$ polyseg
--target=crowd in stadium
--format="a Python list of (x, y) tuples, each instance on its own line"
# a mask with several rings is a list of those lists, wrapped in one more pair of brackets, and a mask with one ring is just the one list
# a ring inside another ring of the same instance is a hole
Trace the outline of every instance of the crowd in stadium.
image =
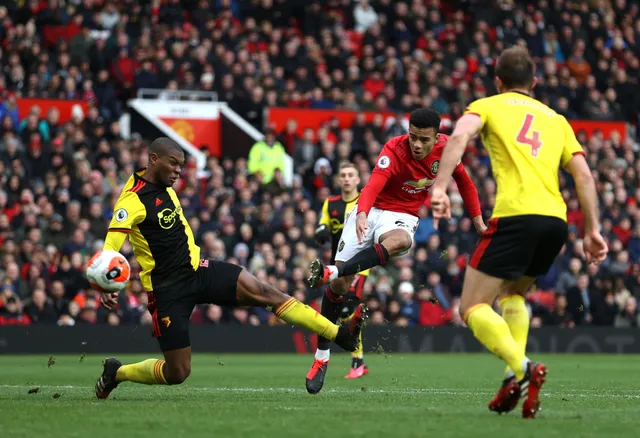
[[(640, 323), (636, 300), (640, 293), (640, 150), (636, 133), (640, 118), (640, 5), (624, 0), (583, 2), (540, 0), (535, 1), (341, 0), (310, 1), (294, 0), (121, 0), (29, 0), (21, 6), (0, 9), (1, 68), (0, 81), (0, 324), (48, 323), (57, 325), (150, 323), (145, 292), (134, 275), (116, 311), (107, 312), (99, 306), (99, 293), (89, 288), (82, 271), (89, 256), (100, 249), (120, 188), (135, 168), (146, 166), (148, 140), (136, 135), (124, 140), (118, 123), (128, 100), (141, 88), (214, 91), (253, 126), (265, 132), (264, 110), (271, 107), (368, 110), (403, 113), (419, 107), (431, 107), (456, 119), (470, 101), (495, 93), (492, 75), (495, 57), (503, 48), (516, 44), (526, 45), (539, 66), (534, 96), (569, 119), (627, 121), (627, 133), (578, 135), (598, 184), (604, 233), (612, 252), (603, 266), (586, 266), (581, 257), (582, 217), (570, 177), (561, 174), (561, 186), (569, 209), (570, 238), (561, 256), (528, 296), (534, 326), (592, 324), (636, 328)], [(200, 181), (190, 159), (176, 188), (205, 258), (230, 260), (247, 267), (254, 275), (314, 306), (320, 293), (306, 285), (307, 267), (318, 252), (329, 258), (329, 248), (318, 248), (314, 234), (323, 200), (336, 193), (335, 174), (343, 160), (356, 161), (364, 184), (386, 138), (406, 132), (402, 123), (385, 126), (380, 118), (369, 124), (358, 119), (349, 130), (330, 125), (300, 135), (287, 131), (266, 137), (271, 142), (279, 142), (294, 159), (296, 172), (292, 188), (284, 185), (280, 172), (259, 179), (249, 173), (247, 160), (207, 159), (211, 177)], [(453, 218), (435, 230), (425, 205), (411, 255), (374, 269), (365, 286), (366, 303), (372, 311), (372, 323), (405, 326), (462, 325), (457, 308), (466, 263), (478, 239), (459, 196), (453, 195)], [(86, 100), (92, 109), (61, 125), (55, 110), (43, 115), (36, 109), (20, 120), (15, 100), (21, 96)], [(469, 146), (464, 162), (477, 186), (486, 221), (496, 197), (487, 153), (478, 140)], [(209, 304), (196, 310), (193, 323), (280, 324), (274, 315), (260, 308), (228, 310)], [(129, 243), (122, 250), (137, 271)]]

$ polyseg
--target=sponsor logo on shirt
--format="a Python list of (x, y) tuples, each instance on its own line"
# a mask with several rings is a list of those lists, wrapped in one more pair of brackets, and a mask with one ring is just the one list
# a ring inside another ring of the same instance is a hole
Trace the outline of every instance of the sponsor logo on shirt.
[(169, 208), (165, 208), (158, 214), (159, 222), (160, 227), (167, 230), (172, 228), (175, 224), (178, 216), (182, 210), (181, 206), (177, 206), (173, 211)]
[(433, 185), (435, 181), (434, 179), (430, 179), (427, 177), (417, 181), (413, 180), (409, 180), (404, 182), (403, 190), (411, 194), (415, 194), (428, 189)]

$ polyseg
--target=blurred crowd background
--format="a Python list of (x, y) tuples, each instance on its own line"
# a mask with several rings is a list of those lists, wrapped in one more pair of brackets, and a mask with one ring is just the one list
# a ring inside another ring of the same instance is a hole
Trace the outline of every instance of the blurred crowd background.
[[(205, 257), (243, 264), (260, 279), (316, 307), (321, 293), (306, 286), (307, 265), (318, 255), (329, 259), (329, 248), (316, 245), (314, 234), (323, 200), (339, 191), (334, 178), (342, 161), (356, 162), (364, 185), (386, 139), (406, 132), (406, 123), (384, 123), (381, 116), (369, 124), (360, 116), (349, 129), (332, 123), (298, 133), (293, 119), (284, 132), (273, 132), (264, 120), (269, 107), (337, 109), (404, 113), (425, 105), (457, 119), (469, 102), (495, 93), (492, 75), (497, 53), (514, 44), (527, 45), (538, 66), (535, 96), (569, 119), (627, 122), (627, 133), (578, 133), (598, 185), (604, 232), (612, 253), (602, 266), (586, 266), (582, 259), (581, 238), (584, 224), (571, 178), (564, 173), (559, 180), (569, 209), (570, 238), (548, 275), (538, 279), (528, 296), (533, 326), (586, 324), (636, 328), (640, 320), (636, 299), (640, 294), (640, 164), (637, 131), (640, 115), (640, 7), (636, 1), (502, 0), (369, 0), (150, 0), (22, 0), (0, 8), (0, 324), (146, 324), (151, 322), (129, 242), (121, 251), (131, 259), (134, 275), (115, 312), (99, 308), (99, 296), (85, 281), (82, 268), (90, 256), (101, 248), (116, 198), (133, 169), (146, 166), (148, 140), (135, 133), (125, 140), (119, 122), (128, 101), (141, 88), (212, 91), (267, 137), (253, 148), (273, 151), (276, 165), (250, 159), (207, 158), (208, 177), (200, 178), (191, 158), (175, 188)], [(372, 323), (405, 326), (462, 325), (457, 308), (466, 263), (478, 240), (453, 183), (453, 219), (435, 230), (425, 204), (411, 255), (374, 269), (365, 286), (366, 302), (373, 311)], [(486, 151), (477, 140), (470, 145), (463, 161), (477, 186), (486, 219), (490, 216), (496, 189)], [(196, 308), (191, 321), (204, 324), (280, 324), (272, 314), (261, 309), (227, 309), (209, 305)], [(56, 110), (43, 114), (37, 107), (20, 120), (15, 102), (20, 97), (85, 100), (91, 109), (75, 112), (71, 121), (61, 124)], [(277, 162), (286, 152), (294, 159), (296, 174), (290, 187), (285, 184)]]

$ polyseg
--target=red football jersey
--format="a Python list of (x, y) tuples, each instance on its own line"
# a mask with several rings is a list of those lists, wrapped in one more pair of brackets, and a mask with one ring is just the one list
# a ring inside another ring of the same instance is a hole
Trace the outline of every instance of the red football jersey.
[[(373, 207), (383, 210), (405, 213), (419, 217), (419, 209), (426, 201), (430, 187), (434, 184), (443, 151), (449, 137), (440, 133), (432, 152), (420, 161), (414, 159), (409, 146), (409, 134), (392, 138), (386, 143), (380, 154), (376, 165), (372, 173), (372, 178), (377, 172), (385, 176), (388, 180), (374, 201)], [(459, 161), (453, 175), (456, 180), (463, 174), (468, 177), (462, 164)], [(366, 185), (362, 193), (361, 200), (365, 195)]]

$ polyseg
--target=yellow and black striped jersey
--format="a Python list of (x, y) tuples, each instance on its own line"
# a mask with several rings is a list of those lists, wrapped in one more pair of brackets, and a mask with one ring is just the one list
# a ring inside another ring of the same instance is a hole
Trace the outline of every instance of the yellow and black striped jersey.
[(146, 169), (134, 172), (127, 182), (114, 207), (114, 214), (109, 226), (109, 232), (117, 232), (128, 233), (134, 252), (134, 256), (142, 268), (140, 279), (145, 290), (150, 292), (155, 288), (175, 283), (194, 273), (199, 268), (200, 249), (195, 243), (194, 235), (184, 215), (177, 195), (173, 188), (155, 185), (144, 179)]
[[(339, 195), (327, 198), (323, 204), (321, 216), (319, 221), (319, 225), (325, 225), (331, 233), (332, 253), (332, 258), (331, 263), (335, 262), (335, 257), (344, 226), (347, 214), (356, 206), (360, 196), (359, 192), (353, 199), (346, 201)], [(359, 274), (365, 276), (369, 275), (369, 269)]]

